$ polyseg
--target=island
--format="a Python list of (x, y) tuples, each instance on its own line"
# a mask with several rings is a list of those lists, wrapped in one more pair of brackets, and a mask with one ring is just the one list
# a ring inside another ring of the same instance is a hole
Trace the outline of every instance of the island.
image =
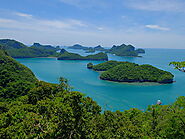
[(106, 51), (108, 50), (104, 48), (100, 45), (97, 46), (93, 48), (95, 49), (93, 50), (98, 51)]
[(172, 83), (173, 83), (173, 79), (174, 75), (169, 72), (165, 71), (164, 71), (153, 66), (147, 64), (141, 65), (133, 63), (127, 62), (110, 61), (96, 65), (92, 65), (92, 63), (88, 63), (87, 66), (87, 68), (92, 69), (96, 71), (103, 71), (100, 76), (100, 79), (105, 80), (119, 82), (155, 82), (163, 84)]
[(123, 44), (119, 46), (115, 46), (115, 44), (111, 49), (107, 50), (107, 53), (116, 54), (114, 55), (121, 56), (125, 56), (138, 57), (139, 55), (139, 53), (145, 53), (145, 50), (143, 49), (137, 49), (133, 46), (131, 45), (127, 45)]
[(70, 49), (78, 49), (83, 50), (87, 50), (91, 47), (86, 47), (79, 44), (76, 44), (72, 46), (67, 47)]
[(2, 46), (4, 50), (6, 50), (9, 55), (14, 58), (26, 58), (43, 57), (57, 57), (58, 55), (57, 51), (61, 49), (58, 47), (54, 47), (50, 45), (42, 45), (38, 43), (34, 43), (31, 47), (29, 47), (22, 43), (18, 41), (9, 39), (1, 39), (0, 41), (0, 45)]
[(107, 54), (106, 54), (102, 52), (92, 55), (84, 56), (82, 56), (78, 54), (74, 53), (70, 53), (64, 49), (63, 48), (60, 52), (60, 56), (56, 59), (61, 60), (88, 60), (103, 61), (108, 61), (108, 57)]
[(140, 54), (144, 54), (145, 52), (145, 50), (140, 48), (138, 49), (137, 49), (133, 46), (132, 45), (128, 45), (124, 44), (116, 46), (117, 45), (113, 45), (112, 48), (108, 49), (106, 49), (100, 45), (99, 45), (95, 47), (86, 47), (79, 44), (76, 44), (67, 48), (72, 49), (76, 49), (85, 50), (85, 53), (94, 53), (96, 51), (102, 51), (104, 52), (113, 54), (118, 56), (122, 56), (137, 57), (142, 57), (138, 55)]
[(94, 53), (95, 51), (95, 49), (91, 48), (89, 48), (89, 49), (84, 52), (87, 53)]

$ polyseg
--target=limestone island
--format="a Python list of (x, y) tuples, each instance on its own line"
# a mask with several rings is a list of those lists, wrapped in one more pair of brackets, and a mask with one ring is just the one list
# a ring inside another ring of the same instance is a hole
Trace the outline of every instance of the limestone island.
[(119, 45), (118, 46), (114, 45), (109, 49), (106, 49), (100, 45), (99, 45), (95, 47), (87, 47), (77, 44), (74, 45), (67, 48), (72, 49), (78, 49), (85, 50), (86, 53), (94, 53), (96, 51), (100, 51), (112, 54), (119, 56), (135, 57), (142, 57), (138, 55), (140, 54), (144, 54), (145, 52), (145, 50), (140, 48), (138, 49), (137, 50), (134, 46), (130, 45), (123, 44)]
[(81, 55), (75, 53), (71, 53), (67, 51), (64, 49), (63, 48), (60, 52), (60, 56), (56, 59), (61, 60), (91, 60), (95, 61), (93, 60), (98, 61), (108, 61), (108, 57), (107, 54), (106, 54), (102, 52), (101, 52), (97, 54), (85, 56), (81, 56)]
[(119, 46), (115, 46), (115, 45), (110, 49), (106, 52), (108, 53), (115, 54), (115, 55), (120, 56), (125, 56), (138, 57), (142, 57), (138, 55), (141, 53), (145, 53), (145, 50), (143, 49), (137, 49), (133, 46), (131, 45), (127, 45), (123, 44)]
[(136, 63), (124, 62), (113, 61), (109, 61), (107, 62), (95, 65), (91, 64), (93, 63), (88, 63), (86, 67), (95, 71), (104, 71), (102, 72), (101, 72), (100, 79), (105, 80), (119, 82), (156, 82), (162, 84), (164, 84), (173, 83), (173, 79), (174, 75), (169, 72), (165, 71), (164, 71), (153, 66), (146, 64), (142, 65), (134, 64)]

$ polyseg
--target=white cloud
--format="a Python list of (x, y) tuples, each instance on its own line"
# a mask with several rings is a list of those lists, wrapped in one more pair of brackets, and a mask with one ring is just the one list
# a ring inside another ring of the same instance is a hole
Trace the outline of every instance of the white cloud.
[(34, 16), (24, 13), (14, 12), (13, 14), (18, 16), (16, 17), (23, 17), (21, 18), (16, 18), (14, 15), (14, 19), (4, 18), (0, 18), (0, 27), (3, 28), (25, 29), (32, 30), (51, 30), (55, 29), (72, 30), (80, 28), (84, 28), (88, 27), (88, 25), (79, 20), (74, 19), (58, 20), (57, 20), (39, 19), (34, 17)]
[[(171, 31), (169, 32), (164, 31), (160, 32), (149, 32), (144, 30), (142, 25), (142, 27), (138, 29), (138, 26), (125, 28), (119, 28), (119, 30), (115, 28), (110, 28), (106, 26), (99, 25), (95, 25), (78, 20), (74, 19), (56, 20), (43, 19), (39, 19), (33, 16), (30, 18), (19, 17), (14, 15), (11, 19), (9, 15), (7, 18), (0, 18), (0, 38), (9, 38), (18, 40), (23, 42), (26, 44), (30, 44), (34, 42), (39, 42), (44, 44), (65, 45), (71, 45), (77, 43), (77, 42), (84, 45), (91, 46), (103, 45), (104, 46), (111, 46), (114, 44), (120, 44), (124, 43), (136, 45), (134, 46), (139, 47), (144, 47), (148, 48), (155, 47), (172, 48), (177, 45), (179, 48), (184, 48), (185, 39), (184, 34), (178, 35)], [(153, 29), (169, 30), (169, 28), (158, 26), (160, 25), (146, 25), (145, 27)]]
[(101, 31), (104, 30), (104, 29), (105, 28), (101, 27), (96, 28)]
[(15, 11), (15, 15), (22, 17), (28, 18), (32, 18), (32, 16), (33, 15), (24, 13), (16, 12)]
[(14, 20), (8, 19), (6, 19), (0, 18), (0, 24), (5, 23), (10, 23), (14, 22)]
[(183, 0), (127, 0), (126, 2), (126, 6), (127, 5), (132, 8), (141, 10), (154, 11), (165, 11), (170, 12), (168, 11), (177, 12), (185, 12), (185, 1)]
[(157, 30), (168, 31), (170, 30), (170, 28), (162, 27), (158, 25), (145, 25), (146, 28), (155, 29)]

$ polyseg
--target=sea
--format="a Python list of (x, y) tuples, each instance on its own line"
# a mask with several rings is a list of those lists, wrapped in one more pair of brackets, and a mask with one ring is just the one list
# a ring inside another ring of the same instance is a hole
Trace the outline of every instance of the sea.
[[(168, 64), (172, 61), (185, 61), (185, 49), (153, 49), (145, 49), (146, 53), (141, 55), (143, 57), (122, 57), (108, 54), (109, 60), (126, 61), (132, 62), (140, 64), (149, 64), (161, 69), (171, 72), (175, 76), (174, 80), (175, 82), (171, 84), (145, 83), (119, 83), (101, 80), (99, 79), (100, 73), (95, 71), (90, 70), (86, 68), (87, 63), (91, 62), (94, 64), (99, 64), (105, 61), (89, 61), (67, 60), (58, 60), (55, 58), (29, 58), (15, 59), (19, 62), (30, 68), (32, 70), (39, 80), (41, 80), (52, 83), (59, 83), (59, 78), (64, 77), (68, 79), (73, 91), (79, 91), (92, 98), (101, 106), (103, 111), (108, 110), (114, 111), (118, 110), (122, 111), (131, 109), (132, 108), (137, 108), (143, 111), (145, 111), (149, 105), (155, 105), (158, 99), (162, 101), (162, 105), (166, 105), (174, 103), (176, 99), (180, 96), (185, 96), (185, 73), (177, 70)], [(89, 54), (85, 53), (84, 50), (67, 49), (67, 51), (78, 53), (85, 56)]]

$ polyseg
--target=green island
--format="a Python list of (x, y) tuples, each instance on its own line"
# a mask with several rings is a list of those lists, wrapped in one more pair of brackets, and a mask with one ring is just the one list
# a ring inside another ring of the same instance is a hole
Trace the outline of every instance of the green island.
[[(183, 96), (179, 97), (173, 104), (167, 105), (151, 105), (144, 111), (134, 108), (122, 112), (120, 111), (102, 111), (99, 105), (89, 97), (87, 97), (81, 92), (72, 91), (66, 78), (60, 78), (60, 84), (53, 84), (42, 81), (39, 81), (29, 69), (16, 61), (12, 58), (0, 47), (0, 138), (55, 138), (78, 139), (93, 139), (134, 138), (152, 138), (150, 139), (159, 138), (185, 138), (185, 97)], [(104, 67), (104, 70), (108, 69), (112, 66), (108, 68)]]
[(84, 52), (87, 53), (94, 53), (95, 51), (95, 49), (91, 48), (89, 48), (89, 49)]
[(38, 43), (35, 43), (30, 47), (27, 46), (22, 43), (15, 40), (5, 39), (1, 39), (0, 41), (0, 45), (4, 47), (2, 48), (7, 51), (8, 54), (14, 58), (26, 58), (43, 57), (57, 57), (59, 53), (55, 52), (61, 49), (59, 47), (56, 47), (56, 48), (50, 45), (42, 45)]
[(89, 50), (90, 48), (91, 47), (86, 47), (79, 44), (76, 44), (67, 48), (72, 49), (76, 49), (85, 50)]
[(143, 49), (135, 49), (135, 47), (131, 45), (127, 45), (123, 44), (119, 46), (115, 46), (115, 44), (111, 49), (107, 50), (107, 53), (116, 54), (114, 55), (121, 56), (125, 56), (138, 57), (140, 53), (145, 53), (145, 50)]
[(127, 62), (109, 61), (107, 62), (96, 65), (94, 65), (91, 63), (87, 64), (87, 68), (92, 69), (96, 71), (105, 71), (100, 74), (100, 79), (105, 80), (119, 82), (155, 82), (163, 84), (169, 83), (173, 83), (173, 79), (174, 75), (169, 72), (161, 70), (157, 68), (147, 64), (143, 65), (139, 65), (134, 63)]
[(74, 53), (70, 53), (68, 52), (64, 49), (63, 48), (60, 52), (60, 56), (56, 59), (61, 60), (90, 60), (103, 61), (107, 61), (108, 59), (108, 58), (107, 54), (106, 54), (102, 52), (97, 54), (85, 56), (82, 56), (78, 54)]
[(173, 61), (175, 62), (170, 62), (169, 65), (173, 65), (175, 69), (178, 69), (180, 71), (185, 72), (185, 61), (179, 62), (177, 62)]
[(96, 51), (102, 51), (104, 52), (113, 54), (119, 56), (123, 56), (138, 57), (142, 57), (140, 56), (138, 55), (140, 54), (144, 54), (145, 52), (145, 50), (140, 48), (138, 49), (137, 50), (134, 46), (130, 45), (127, 45), (123, 44), (119, 46), (114, 45), (112, 48), (108, 49), (106, 49), (99, 45), (95, 47), (87, 47), (77, 44), (75, 45), (74, 45), (70, 47), (67, 48), (74, 49), (78, 49), (85, 50), (87, 54), (88, 53), (94, 53)]

